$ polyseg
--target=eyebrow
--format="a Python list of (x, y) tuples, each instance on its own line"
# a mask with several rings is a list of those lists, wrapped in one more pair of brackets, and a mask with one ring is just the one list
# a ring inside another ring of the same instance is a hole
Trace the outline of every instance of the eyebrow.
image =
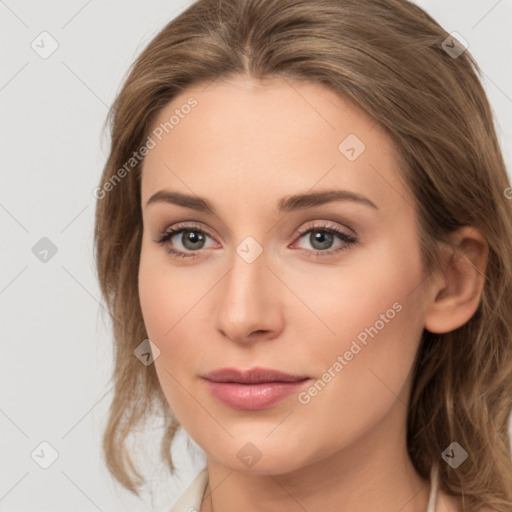
[[(289, 212), (306, 209), (336, 201), (346, 201), (355, 202), (379, 210), (378, 206), (368, 198), (358, 193), (353, 192), (346, 190), (335, 189), (315, 192), (308, 192), (284, 197), (278, 201), (278, 212)], [(206, 199), (198, 196), (164, 190), (160, 190), (151, 196), (147, 202), (146, 207), (151, 204), (160, 202), (173, 204), (205, 213), (217, 214), (213, 204)]]

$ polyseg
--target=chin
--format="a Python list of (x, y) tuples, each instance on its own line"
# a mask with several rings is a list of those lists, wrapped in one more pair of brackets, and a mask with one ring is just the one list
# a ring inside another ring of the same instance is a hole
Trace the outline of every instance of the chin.
[(221, 465), (238, 472), (244, 472), (252, 474), (285, 474), (300, 469), (313, 461), (309, 459), (307, 448), (314, 451), (314, 447), (308, 447), (304, 440), (290, 436), (288, 432), (283, 430), (282, 435), (273, 437), (275, 433), (268, 435), (271, 430), (267, 428), (257, 432), (253, 427), (251, 432), (248, 428), (246, 434), (230, 438), (224, 437), (223, 441), (215, 440), (201, 440), (199, 444), (208, 457), (216, 461)]

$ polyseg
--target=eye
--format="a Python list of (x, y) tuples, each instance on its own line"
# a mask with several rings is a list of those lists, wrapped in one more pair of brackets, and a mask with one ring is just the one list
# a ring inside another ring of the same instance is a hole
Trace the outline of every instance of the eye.
[[(198, 226), (194, 225), (189, 225), (179, 224), (171, 229), (165, 230), (154, 242), (165, 246), (166, 251), (176, 257), (189, 258), (194, 258), (201, 250), (205, 248), (206, 237), (210, 238), (206, 232)], [(182, 248), (176, 248), (177, 243), (181, 244)]]
[[(309, 226), (298, 230), (301, 239), (305, 238), (306, 241), (313, 247), (313, 251), (309, 250), (306, 251), (309, 257), (324, 257), (333, 256), (349, 249), (357, 242), (357, 238), (342, 231), (335, 226), (327, 224)], [(332, 248), (336, 241), (336, 237), (340, 242), (337, 247)]]
[[(310, 225), (305, 228), (298, 229), (299, 239), (304, 239), (312, 246), (312, 250), (307, 248), (303, 250), (308, 257), (316, 257), (316, 258), (333, 256), (349, 249), (357, 242), (357, 238), (344, 232), (334, 225), (326, 224)], [(205, 243), (210, 236), (199, 225), (179, 224), (170, 229), (166, 229), (154, 242), (165, 246), (166, 251), (174, 257), (189, 258), (193, 258), (201, 254), (201, 251), (206, 248)], [(335, 246), (337, 238), (339, 244)]]

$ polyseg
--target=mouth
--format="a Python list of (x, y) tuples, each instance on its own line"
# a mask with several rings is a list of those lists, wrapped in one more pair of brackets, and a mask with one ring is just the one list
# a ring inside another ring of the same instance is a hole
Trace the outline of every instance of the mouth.
[(213, 396), (223, 404), (235, 409), (246, 410), (257, 410), (267, 408), (283, 400), (292, 394), (299, 391), (311, 377), (303, 375), (294, 375), (271, 369), (256, 367), (246, 371), (233, 368), (225, 368), (213, 371), (201, 377), (206, 381), (209, 390)]

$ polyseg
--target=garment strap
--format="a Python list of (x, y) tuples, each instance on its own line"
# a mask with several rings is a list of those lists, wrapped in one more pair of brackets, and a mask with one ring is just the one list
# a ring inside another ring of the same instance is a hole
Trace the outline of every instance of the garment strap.
[(427, 512), (435, 512), (436, 508), (437, 495), (438, 489), (438, 466), (434, 463), (431, 470), (431, 477), (430, 479), (431, 483), (429, 499), (427, 508)]

